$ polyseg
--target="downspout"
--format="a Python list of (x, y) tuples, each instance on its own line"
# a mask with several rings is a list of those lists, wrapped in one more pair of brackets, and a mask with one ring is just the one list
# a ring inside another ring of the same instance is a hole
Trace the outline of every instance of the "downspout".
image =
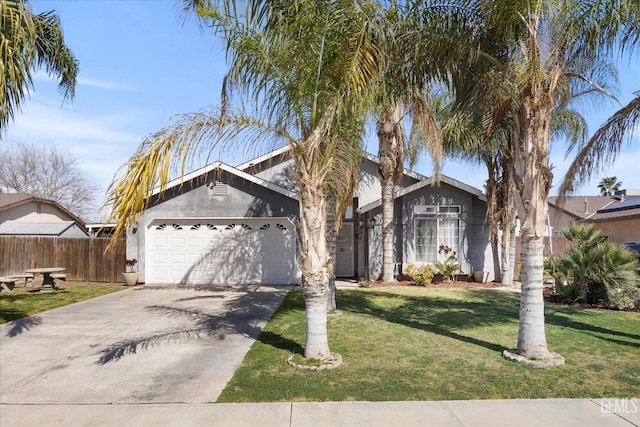
[(368, 211), (364, 217), (364, 272), (365, 280), (368, 281), (370, 280), (369, 263), (369, 229), (368, 225), (369, 221)]

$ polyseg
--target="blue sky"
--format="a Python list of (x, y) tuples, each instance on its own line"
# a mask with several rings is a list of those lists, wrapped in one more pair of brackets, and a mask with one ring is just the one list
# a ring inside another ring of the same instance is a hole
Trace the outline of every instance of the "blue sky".
[[(136, 150), (143, 138), (169, 124), (177, 115), (199, 111), (218, 104), (222, 78), (226, 70), (225, 56), (220, 42), (211, 34), (202, 32), (193, 18), (184, 20), (174, 0), (83, 0), (31, 0), (34, 12), (55, 9), (61, 18), (66, 40), (81, 64), (74, 103), (62, 105), (55, 83), (43, 73), (36, 75), (34, 92), (1, 139), (9, 143), (19, 141), (30, 144), (53, 144), (76, 155), (80, 165), (101, 190), (99, 201), (103, 201), (106, 190), (120, 166), (124, 164)], [(622, 156), (600, 176), (617, 176), (625, 188), (640, 188), (640, 174), (636, 171), (640, 160), (640, 131), (636, 130), (634, 144), (625, 147)], [(446, 161), (443, 173), (482, 190), (486, 175), (482, 166)], [(618, 98), (623, 105), (631, 100), (634, 91), (640, 90), (640, 57), (620, 65), (621, 90)], [(620, 106), (612, 101), (586, 112), (592, 132)], [(557, 183), (571, 160), (564, 160), (564, 145), (554, 144), (551, 156)], [(238, 154), (230, 150), (212, 153), (211, 161), (220, 159), (232, 165), (245, 161), (244, 149), (238, 149)], [(597, 195), (599, 178), (582, 186), (578, 194)], [(431, 163), (426, 158), (413, 169), (427, 176), (431, 174)], [(367, 140), (367, 151), (377, 154), (375, 135), (372, 131)]]

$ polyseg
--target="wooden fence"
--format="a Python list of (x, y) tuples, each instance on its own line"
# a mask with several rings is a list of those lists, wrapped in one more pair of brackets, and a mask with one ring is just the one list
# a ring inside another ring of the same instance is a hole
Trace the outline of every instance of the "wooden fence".
[(108, 252), (105, 251), (110, 239), (103, 238), (71, 238), (49, 237), (15, 236), (0, 236), (0, 276), (24, 273), (28, 268), (51, 267), (65, 267), (67, 280), (106, 282), (122, 282), (121, 272), (126, 271), (126, 243), (124, 239), (117, 241), (114, 249)]

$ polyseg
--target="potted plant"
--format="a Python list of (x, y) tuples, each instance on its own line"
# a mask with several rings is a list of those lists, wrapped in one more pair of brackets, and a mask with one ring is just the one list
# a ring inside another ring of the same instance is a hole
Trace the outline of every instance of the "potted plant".
[(138, 274), (135, 269), (135, 265), (137, 264), (137, 259), (126, 259), (126, 265), (129, 271), (122, 273), (126, 286), (135, 286), (138, 281)]
[(487, 283), (488, 279), (489, 273), (488, 271), (474, 271), (473, 273), (474, 281), (480, 283)]

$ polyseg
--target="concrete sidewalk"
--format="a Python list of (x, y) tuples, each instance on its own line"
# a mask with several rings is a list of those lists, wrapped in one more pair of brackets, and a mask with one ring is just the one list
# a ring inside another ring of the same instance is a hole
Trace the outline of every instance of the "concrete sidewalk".
[(2, 427), (39, 426), (248, 426), (272, 427), (352, 426), (381, 427), (392, 426), (485, 427), (507, 426), (532, 427), (628, 427), (640, 425), (640, 400), (617, 401), (617, 405), (623, 414), (610, 413), (607, 408), (615, 409), (613, 400), (565, 399), (545, 400), (497, 400), (475, 401), (409, 402), (336, 402), (322, 403), (304, 402), (288, 403), (222, 404), (79, 405), (2, 405), (0, 418)]

